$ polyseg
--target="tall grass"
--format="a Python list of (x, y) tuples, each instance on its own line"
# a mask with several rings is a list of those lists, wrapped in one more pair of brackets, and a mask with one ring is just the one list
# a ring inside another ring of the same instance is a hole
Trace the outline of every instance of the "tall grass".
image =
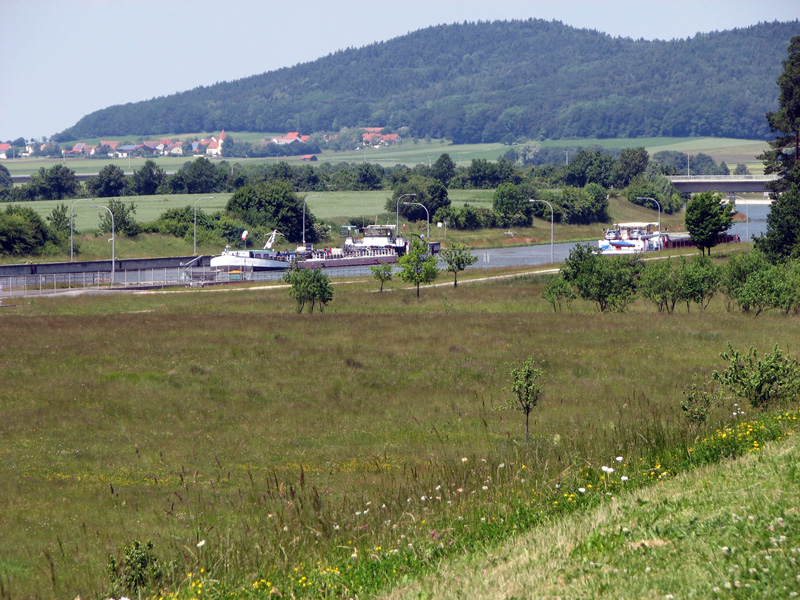
[[(9, 485), (0, 486), (0, 593), (8, 597), (90, 597), (110, 593), (105, 562), (133, 540), (153, 540), (155, 551), (169, 566), (165, 586), (189, 596), (200, 582), (214, 580), (218, 589), (267, 596), (272, 588), (297, 595), (344, 594), (376, 590), (394, 576), (411, 575), (438, 558), (509, 534), (504, 524), (529, 525), (540, 519), (538, 510), (526, 512), (539, 491), (579, 474), (581, 469), (620, 454), (633, 461), (692, 440), (677, 406), (694, 373), (719, 368), (725, 344), (768, 348), (777, 343), (793, 354), (798, 352), (793, 320), (776, 314), (753, 319), (725, 311), (721, 300), (702, 313), (660, 315), (643, 302), (622, 315), (600, 315), (578, 302), (573, 313), (555, 314), (541, 298), (542, 282), (523, 280), (426, 289), (418, 302), (411, 289), (376, 294), (374, 282), (339, 286), (325, 315), (297, 315), (285, 289), (24, 300), (0, 316), (0, 479)], [(532, 416), (532, 442), (524, 444), (524, 424), (518, 413), (503, 410), (510, 366), (529, 355), (546, 365), (545, 396)], [(712, 426), (726, 423), (722, 412)]]

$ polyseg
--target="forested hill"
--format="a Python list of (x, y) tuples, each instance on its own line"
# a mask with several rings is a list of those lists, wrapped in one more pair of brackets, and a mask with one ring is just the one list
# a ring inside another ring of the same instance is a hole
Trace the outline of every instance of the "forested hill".
[(346, 126), (409, 127), (412, 136), (450, 139), (457, 143), (507, 141), (527, 138), (679, 136), (768, 137), (765, 112), (777, 109), (777, 81), (791, 36), (800, 34), (800, 21), (763, 23), (748, 28), (701, 34), (683, 40), (651, 41), (615, 38), (593, 30), (577, 29), (555, 21), (531, 20), (453, 24), (430, 27), (385, 42), (339, 51), (309, 63), (154, 99), (106, 108), (89, 114), (53, 139), (61, 141), (95, 137), (226, 130), (239, 131), (336, 131)]

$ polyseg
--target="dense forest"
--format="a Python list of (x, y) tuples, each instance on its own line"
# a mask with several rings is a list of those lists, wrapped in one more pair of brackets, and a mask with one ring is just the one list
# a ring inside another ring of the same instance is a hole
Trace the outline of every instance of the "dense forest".
[(769, 133), (764, 114), (777, 108), (777, 80), (790, 38), (800, 32), (800, 21), (764, 23), (737, 30), (697, 34), (691, 38), (668, 41), (616, 38), (593, 30), (577, 29), (557, 21), (532, 20), (467, 23), (429, 27), (392, 40), (339, 51), (312, 62), (163, 97), (106, 108), (87, 115), (52, 140), (62, 142), (93, 137), (226, 130), (323, 132), (358, 126), (405, 127), (415, 137), (445, 138), (457, 143), (471, 143), (583, 137), (706, 136), (766, 139)]

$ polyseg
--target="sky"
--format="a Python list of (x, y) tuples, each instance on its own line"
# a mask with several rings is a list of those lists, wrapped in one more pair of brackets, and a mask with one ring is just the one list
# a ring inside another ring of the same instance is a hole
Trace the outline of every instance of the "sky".
[(623, 37), (667, 40), (691, 37), (699, 32), (721, 31), (774, 21), (792, 21), (800, 18), (800, 2), (793, 0), (280, 0), (0, 0), (0, 36), (5, 50), (0, 69), (0, 142), (51, 136), (75, 124), (82, 116), (109, 106), (145, 100), (223, 81), (229, 81), (313, 60), (338, 50), (388, 40), (426, 27), (457, 22), (540, 18)]

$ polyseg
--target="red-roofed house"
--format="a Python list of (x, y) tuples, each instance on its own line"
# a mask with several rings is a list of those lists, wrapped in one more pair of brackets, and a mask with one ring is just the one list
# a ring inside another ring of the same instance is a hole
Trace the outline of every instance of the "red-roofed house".
[(362, 134), (362, 140), (366, 143), (371, 144), (388, 145), (397, 143), (401, 140), (398, 134), (381, 134), (377, 132), (368, 132)]
[(301, 158), (302, 161), (316, 161), (318, 160), (315, 154), (307, 154), (307, 155), (303, 155)]
[(279, 145), (285, 145), (293, 143), (302, 141), (301, 137), (299, 132), (288, 132), (285, 137), (277, 138), (272, 138), (271, 143)]
[(11, 144), (7, 143), (3, 143), (1, 144), (0, 145), (0, 159), (7, 159), (8, 157), (8, 153), (12, 148)]

